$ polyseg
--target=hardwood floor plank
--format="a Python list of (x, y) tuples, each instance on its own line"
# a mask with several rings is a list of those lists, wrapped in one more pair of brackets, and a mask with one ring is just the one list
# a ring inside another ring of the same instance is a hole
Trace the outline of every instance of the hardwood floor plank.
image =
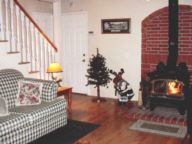
[(152, 134), (128, 130), (128, 127), (131, 125), (135, 122), (134, 120), (130, 120), (122, 116), (126, 112), (127, 112), (132, 108), (137, 106), (135, 102), (130, 102), (125, 105), (121, 105), (121, 106), (118, 105), (116, 100), (112, 100), (110, 99), (105, 102), (101, 103), (92, 102), (93, 97), (80, 95), (76, 94), (73, 94), (72, 98), (72, 112), (69, 118), (75, 120), (76, 120), (93, 123), (100, 124), (100, 127), (95, 130), (79, 140), (80, 141), (73, 143), (76, 144), (79, 142), (86, 141), (90, 143), (91, 144), (180, 144), (182, 141), (182, 139), (173, 138), (169, 137)]

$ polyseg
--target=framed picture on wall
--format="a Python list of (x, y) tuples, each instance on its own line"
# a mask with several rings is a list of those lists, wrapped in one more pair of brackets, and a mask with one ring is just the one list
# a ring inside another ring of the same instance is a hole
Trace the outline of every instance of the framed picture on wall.
[(101, 21), (102, 33), (105, 34), (116, 34), (120, 33), (129, 34), (130, 32), (130, 18), (125, 18), (121, 19), (102, 19)]

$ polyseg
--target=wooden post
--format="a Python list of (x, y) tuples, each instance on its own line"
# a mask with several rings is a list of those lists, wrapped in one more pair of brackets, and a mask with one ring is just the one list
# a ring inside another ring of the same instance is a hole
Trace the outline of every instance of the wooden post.
[(100, 87), (101, 86), (97, 85), (97, 96), (99, 100), (100, 98)]
[(105, 98), (101, 98), (100, 95), (100, 86), (99, 85), (95, 86), (97, 87), (97, 98), (93, 98), (93, 102), (99, 102), (97, 103), (104, 102), (107, 100)]

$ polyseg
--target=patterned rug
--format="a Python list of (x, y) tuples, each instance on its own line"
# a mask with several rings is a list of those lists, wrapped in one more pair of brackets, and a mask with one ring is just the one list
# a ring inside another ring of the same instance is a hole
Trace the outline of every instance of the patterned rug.
[(129, 112), (124, 114), (123, 116), (127, 118), (136, 120), (140, 119), (145, 120), (159, 122), (170, 124), (182, 125), (186, 125), (186, 119), (187, 121), (186, 115), (180, 115), (176, 108), (168, 107), (159, 107), (161, 106), (157, 107), (152, 111), (148, 110), (150, 109), (143, 110), (136, 107), (131, 109)]
[(181, 138), (183, 139), (186, 135), (187, 131), (187, 127), (185, 126), (176, 125), (172, 124), (168, 124), (159, 122), (155, 122), (143, 120), (138, 120), (127, 129), (132, 130), (133, 130), (137, 131), (150, 133), (155, 134), (171, 137)]

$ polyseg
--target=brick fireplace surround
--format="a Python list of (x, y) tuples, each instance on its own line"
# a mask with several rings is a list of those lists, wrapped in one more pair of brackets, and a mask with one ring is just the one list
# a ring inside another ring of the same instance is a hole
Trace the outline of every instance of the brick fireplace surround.
[[(142, 56), (141, 69), (142, 77), (146, 79), (147, 79), (147, 75), (146, 74), (155, 70), (156, 69), (156, 65), (161, 61), (163, 61), (165, 65), (167, 63), (168, 53), (168, 7), (164, 7), (164, 8), (158, 10), (154, 12), (147, 17), (142, 21)], [(178, 48), (178, 58), (177, 65), (181, 62), (186, 62), (187, 65), (189, 69), (189, 72), (192, 73), (192, 6), (186, 5), (179, 5), (179, 22), (178, 27), (179, 25)], [(190, 85), (192, 85), (192, 75), (190, 78)]]

